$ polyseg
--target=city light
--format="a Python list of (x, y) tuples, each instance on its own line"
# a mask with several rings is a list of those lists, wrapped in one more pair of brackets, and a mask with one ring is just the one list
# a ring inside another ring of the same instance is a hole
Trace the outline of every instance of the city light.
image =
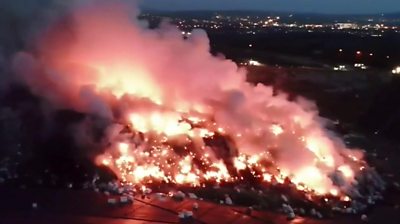
[(400, 74), (400, 66), (398, 66), (392, 70), (392, 74), (396, 74), (396, 75)]
[(253, 59), (249, 60), (248, 64), (252, 66), (261, 66), (263, 65), (259, 62), (255, 60), (251, 60)]

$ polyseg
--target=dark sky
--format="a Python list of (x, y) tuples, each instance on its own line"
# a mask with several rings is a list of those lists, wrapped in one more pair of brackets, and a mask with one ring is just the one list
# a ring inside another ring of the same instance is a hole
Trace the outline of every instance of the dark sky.
[(194, 9), (248, 9), (265, 10), (284, 11), (307, 12), (330, 13), (372, 13), (395, 12), (400, 12), (400, 0), (141, 0), (142, 7), (154, 9), (171, 10)]

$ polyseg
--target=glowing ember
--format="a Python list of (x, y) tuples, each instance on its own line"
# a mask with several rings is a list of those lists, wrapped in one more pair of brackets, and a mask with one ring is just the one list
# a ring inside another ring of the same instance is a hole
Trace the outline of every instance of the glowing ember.
[[(97, 158), (98, 164), (106, 166), (115, 172), (123, 183), (142, 186), (158, 183), (198, 186), (208, 182), (214, 183), (233, 182), (251, 177), (261, 182), (268, 183), (273, 182), (284, 183), (287, 178), (301, 191), (318, 195), (330, 194), (345, 201), (350, 200), (346, 194), (332, 179), (332, 175), (342, 172), (346, 185), (350, 186), (358, 172), (366, 165), (359, 151), (347, 149), (340, 140), (332, 138), (324, 128), (316, 112), (309, 109), (310, 102), (295, 102), (287, 100), (284, 95), (274, 95), (271, 87), (261, 85), (253, 86), (245, 81), (245, 72), (237, 67), (233, 62), (214, 57), (209, 52), (208, 39), (203, 31), (194, 31), (185, 40), (175, 26), (167, 26), (154, 30), (146, 29), (134, 22), (122, 6), (91, 7), (75, 12), (72, 16), (75, 28), (64, 30), (57, 26), (50, 30), (41, 46), (41, 58), (37, 59), (23, 52), (15, 58), (15, 64), (25, 63), (24, 70), (16, 70), (36, 94), (41, 95), (55, 105), (99, 116), (111, 121), (105, 139), (105, 153)], [(61, 38), (69, 34), (70, 30), (74, 30), (74, 38)], [(38, 66), (29, 69), (37, 61)]]
[(273, 134), (277, 136), (283, 133), (284, 132), (281, 126), (275, 124), (271, 126), (271, 130)]

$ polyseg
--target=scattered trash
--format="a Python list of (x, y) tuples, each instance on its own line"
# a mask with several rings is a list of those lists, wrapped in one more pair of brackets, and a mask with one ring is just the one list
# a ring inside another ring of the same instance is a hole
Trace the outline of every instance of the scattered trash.
[(172, 197), (173, 199), (178, 200), (183, 200), (185, 197), (186, 196), (185, 193), (181, 192), (183, 191), (179, 191), (175, 193), (172, 195)]
[(188, 197), (192, 199), (197, 199), (197, 195), (196, 195), (193, 193), (188, 193)]
[(288, 198), (284, 195), (282, 193), (281, 197), (284, 202), (288, 202)]
[(313, 207), (310, 212), (311, 216), (316, 216), (317, 212)]
[(225, 197), (225, 204), (229, 205), (233, 205), (233, 201), (232, 200), (228, 194), (226, 194)]
[(365, 222), (369, 221), (368, 220), (368, 218), (366, 214), (362, 214), (361, 216), (361, 220)]
[(166, 201), (167, 196), (165, 194), (161, 193), (156, 193), (155, 196), (156, 194), (156, 198), (160, 201)]
[(124, 192), (124, 188), (120, 187), (119, 189), (118, 187), (118, 194), (122, 194)]
[(181, 221), (191, 219), (193, 218), (193, 213), (192, 211), (188, 211), (184, 210), (178, 213), (178, 215), (179, 219), (183, 220)]
[(109, 205), (113, 205), (117, 204), (117, 200), (114, 198), (109, 198), (107, 201), (107, 202)]
[(121, 196), (120, 199), (120, 203), (122, 204), (126, 204), (132, 202), (128, 197), (129, 196)]
[(145, 188), (147, 189), (144, 189), (143, 193), (145, 194), (149, 194), (153, 191), (149, 188)]
[(233, 189), (238, 193), (240, 193), (241, 192), (240, 188), (236, 187)]
[(294, 212), (289, 213), (287, 214), (287, 218), (290, 220), (294, 219), (296, 216)]

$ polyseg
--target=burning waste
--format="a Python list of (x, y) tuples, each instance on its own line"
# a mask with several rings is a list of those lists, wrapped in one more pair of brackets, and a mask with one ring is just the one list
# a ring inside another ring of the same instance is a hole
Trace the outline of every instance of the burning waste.
[[(378, 174), (365, 163), (362, 151), (347, 148), (341, 140), (325, 129), (325, 120), (319, 117), (314, 105), (306, 100), (289, 101), (284, 93), (275, 95), (271, 87), (259, 84), (255, 85), (246, 82), (246, 72), (231, 61), (210, 54), (209, 41), (204, 30), (194, 30), (190, 36), (184, 38), (176, 27), (164, 22), (156, 29), (148, 29), (145, 21), (137, 20), (123, 5), (111, 5), (79, 8), (44, 32), (35, 55), (23, 52), (16, 55), (13, 62), (14, 69), (19, 78), (30, 87), (33, 93), (45, 99), (56, 108), (70, 109), (99, 117), (109, 123), (101, 145), (104, 152), (96, 158), (96, 163), (109, 168), (117, 175), (122, 185), (145, 188), (157, 185), (200, 187), (251, 182), (266, 186), (280, 184), (289, 184), (309, 198), (330, 197), (340, 202), (365, 201), (367, 196), (375, 199), (385, 186)], [(290, 206), (284, 205), (292, 216), (293, 210)], [(369, 183), (367, 188), (361, 187), (362, 183)]]

